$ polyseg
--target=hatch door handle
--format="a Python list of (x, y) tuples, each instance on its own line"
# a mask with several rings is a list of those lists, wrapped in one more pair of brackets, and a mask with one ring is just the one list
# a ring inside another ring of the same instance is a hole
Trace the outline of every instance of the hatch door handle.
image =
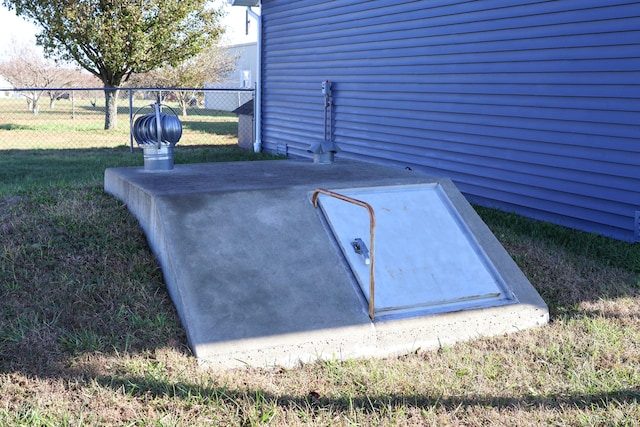
[(363, 257), (365, 264), (369, 265), (370, 263), (370, 258), (369, 251), (363, 240), (360, 238), (355, 238), (351, 243), (352, 246), (355, 252)]

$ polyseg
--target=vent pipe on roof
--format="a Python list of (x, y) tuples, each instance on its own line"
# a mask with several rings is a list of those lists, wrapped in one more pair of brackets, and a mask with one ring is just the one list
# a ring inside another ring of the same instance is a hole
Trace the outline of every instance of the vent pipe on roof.
[(313, 153), (314, 163), (325, 164), (333, 163), (334, 159), (334, 155), (338, 150), (333, 140), (332, 113), (332, 108), (333, 104), (332, 97), (332, 83), (328, 80), (324, 80), (321, 85), (322, 93), (324, 97), (324, 131), (323, 140), (314, 142), (307, 148), (307, 152)]

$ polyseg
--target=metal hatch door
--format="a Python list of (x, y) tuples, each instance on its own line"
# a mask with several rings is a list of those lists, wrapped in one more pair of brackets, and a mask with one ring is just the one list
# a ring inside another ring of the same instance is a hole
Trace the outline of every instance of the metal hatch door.
[[(364, 203), (375, 211), (375, 261), (374, 272), (375, 284), (374, 303), (369, 315), (398, 315), (402, 317), (499, 305), (510, 302), (511, 295), (499, 274), (451, 202), (440, 184), (429, 184), (332, 190), (333, 192)], [(371, 277), (367, 251), (371, 248), (370, 233), (370, 216), (366, 208), (326, 194), (317, 194), (317, 202), (367, 301), (371, 302), (370, 291)]]

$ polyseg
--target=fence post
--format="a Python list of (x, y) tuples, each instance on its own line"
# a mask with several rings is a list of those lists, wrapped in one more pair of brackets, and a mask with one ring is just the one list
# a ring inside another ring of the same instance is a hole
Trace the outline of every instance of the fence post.
[(130, 131), (130, 152), (134, 154), (133, 135), (132, 131), (133, 121), (133, 99), (132, 95), (133, 89), (129, 88), (128, 90), (129, 94), (129, 109)]

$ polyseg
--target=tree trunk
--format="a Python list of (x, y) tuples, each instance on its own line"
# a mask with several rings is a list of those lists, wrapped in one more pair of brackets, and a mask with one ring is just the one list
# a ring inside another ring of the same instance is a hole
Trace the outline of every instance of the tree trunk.
[(105, 122), (104, 129), (107, 130), (116, 128), (117, 124), (117, 100), (119, 92), (118, 88), (113, 87), (105, 88)]
[(38, 98), (37, 98), (33, 97), (35, 98), (29, 99), (29, 107), (32, 114), (37, 115), (39, 111), (39, 109)]

